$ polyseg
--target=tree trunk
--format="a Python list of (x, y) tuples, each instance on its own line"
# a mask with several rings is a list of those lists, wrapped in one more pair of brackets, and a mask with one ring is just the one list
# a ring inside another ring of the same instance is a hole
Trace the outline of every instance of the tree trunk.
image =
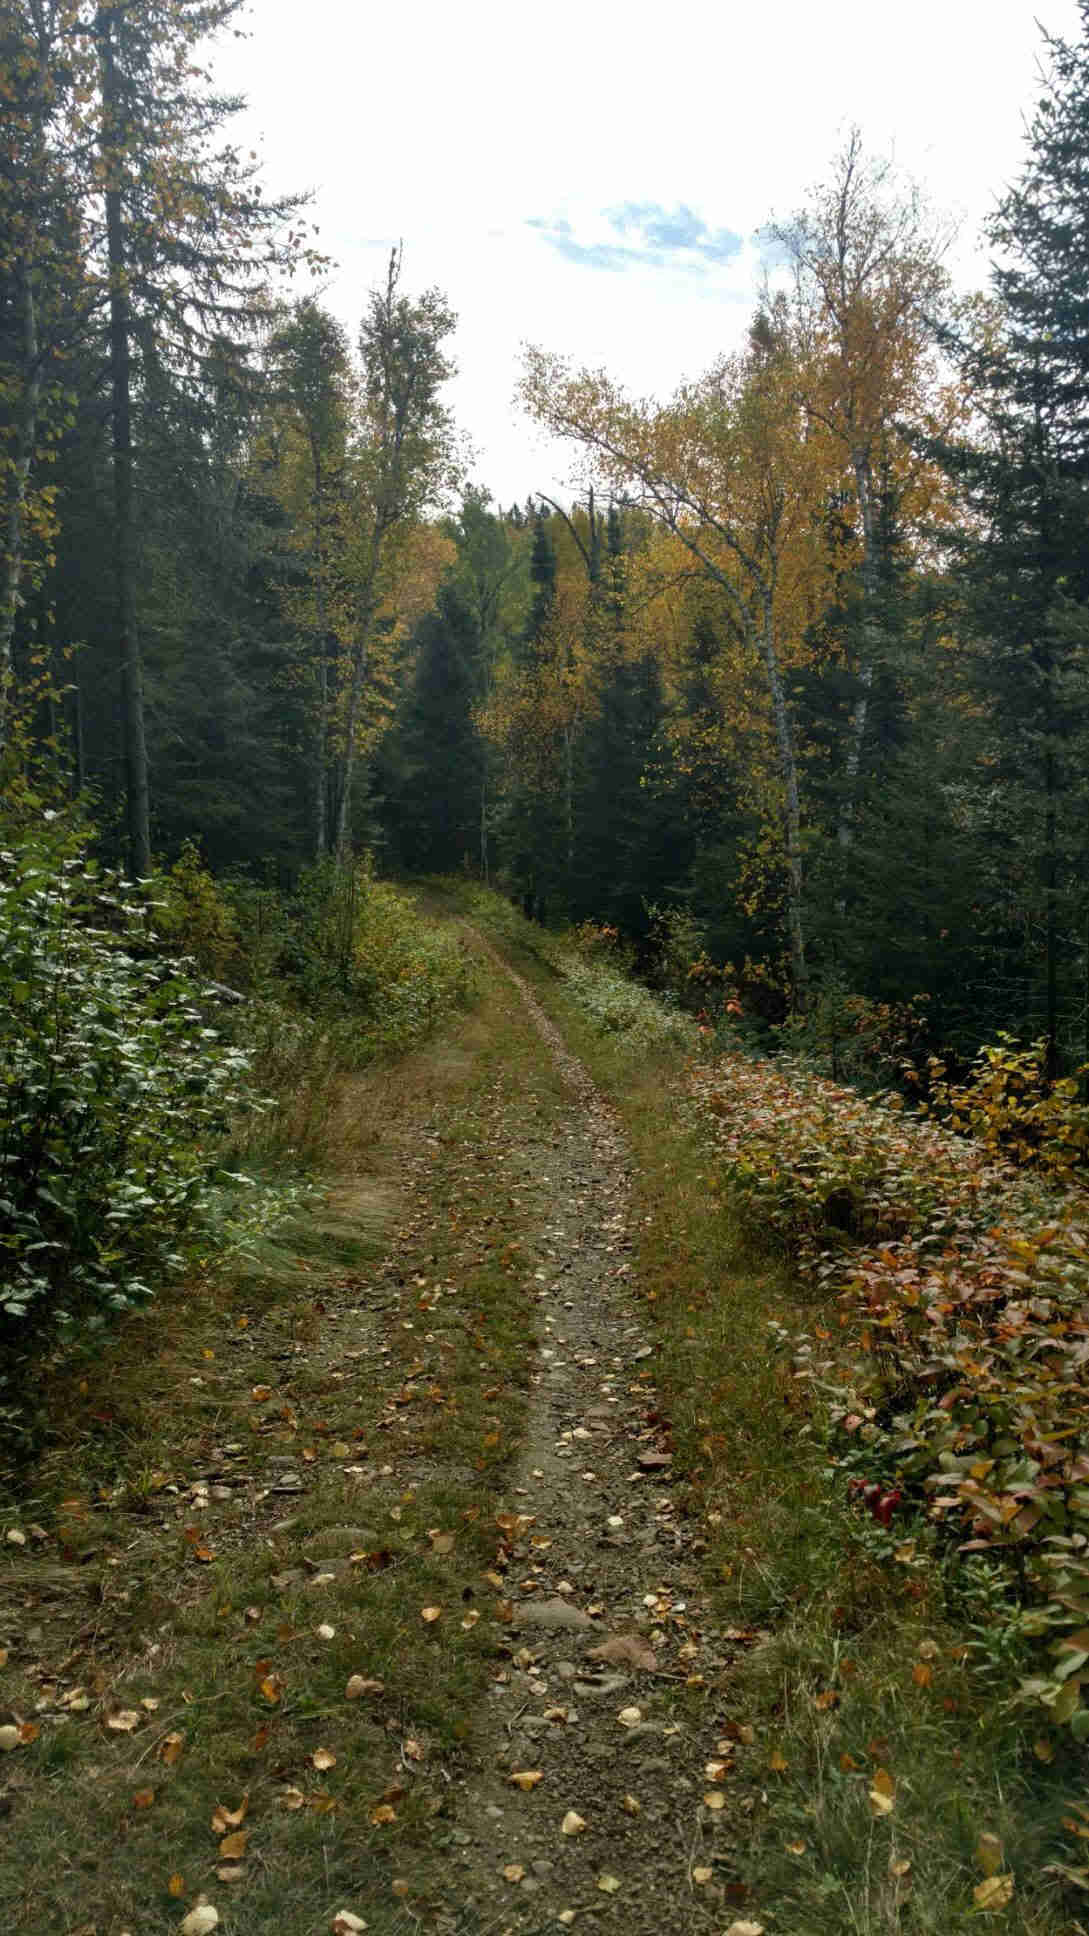
[(344, 866), (350, 858), (350, 818), (353, 782), (356, 759), (356, 735), (364, 680), (368, 663), (368, 624), (363, 627), (360, 639), (353, 656), (352, 677), (349, 693), (336, 832), (335, 850), (338, 863)]
[(36, 437), (41, 384), (41, 370), (31, 262), (24, 258), (17, 271), (23, 316), (22, 343), (22, 387), (15, 450), (8, 481), (8, 504), (3, 601), (0, 610), (0, 753), (6, 742), (13, 672), (12, 657), (14, 633), (18, 609), (25, 547), (26, 502)]
[(136, 534), (131, 422), (131, 314), (125, 262), (124, 223), (119, 168), (121, 108), (112, 39), (112, 14), (104, 12), (98, 16), (104, 111), (103, 158), (106, 170), (106, 216), (109, 283), (109, 367), (112, 409), (114, 512), (114, 572), (120, 667), (129, 864), (134, 879), (145, 878), (151, 871), (148, 767), (145, 731), (143, 673), (136, 614)]
[[(853, 452), (852, 459), (863, 531), (862, 588), (863, 592), (862, 632), (862, 654), (858, 677), (860, 690), (853, 709), (845, 766), (845, 786), (841, 802), (837, 832), (840, 849), (844, 859), (853, 841), (858, 780), (861, 769), (875, 667), (874, 609), (877, 587), (876, 569), (877, 565), (873, 510), (873, 487), (870, 461), (866, 452)], [(845, 913), (845, 901), (839, 904), (839, 914)]]
[(785, 801), (784, 817), (787, 855), (788, 894), (788, 926), (795, 1005), (802, 1013), (807, 1009), (809, 993), (805, 946), (803, 900), (804, 874), (800, 826), (800, 799), (791, 725), (775, 647), (771, 606), (765, 603), (761, 645), (770, 691)]
[(326, 776), (328, 725), (328, 650), (324, 572), (323, 505), (323, 478), (320, 453), (316, 439), (312, 437), (311, 444), (314, 472), (314, 504), (313, 508), (318, 646), (318, 702), (315, 737), (313, 787), (315, 857), (319, 862), (328, 851), (328, 801)]

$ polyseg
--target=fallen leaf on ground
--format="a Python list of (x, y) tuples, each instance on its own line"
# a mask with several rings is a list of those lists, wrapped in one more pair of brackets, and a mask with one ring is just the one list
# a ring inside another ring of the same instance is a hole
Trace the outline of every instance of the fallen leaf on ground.
[(699, 1885), (705, 1884), (711, 1880), (713, 1876), (713, 1871), (710, 1867), (704, 1866), (698, 1866), (693, 1868), (691, 1873), (693, 1882)]
[(278, 1704), (282, 1697), (284, 1684), (281, 1676), (276, 1673), (265, 1675), (259, 1682), (259, 1690), (265, 1700), (272, 1704)]
[(626, 1793), (622, 1799), (621, 1805), (625, 1812), (631, 1815), (638, 1814), (641, 1810), (641, 1803), (633, 1796)]
[(154, 1789), (148, 1788), (135, 1792), (132, 1797), (132, 1807), (141, 1810), (146, 1810), (153, 1805), (155, 1798)]
[(777, 1748), (769, 1755), (768, 1766), (772, 1772), (785, 1772), (790, 1765), (787, 1760)]
[(525, 1877), (525, 1870), (523, 1865), (516, 1863), (505, 1865), (502, 1873), (505, 1879), (512, 1883), (519, 1883)]
[(175, 1873), (170, 1876), (167, 1885), (168, 1893), (175, 1898), (180, 1898), (185, 1892), (185, 1884), (184, 1879), (179, 1873)]
[(282, 1807), (291, 1811), (296, 1811), (304, 1807), (306, 1798), (302, 1791), (296, 1787), (288, 1787), (280, 1791), (278, 1798)]
[(239, 1830), (223, 1838), (219, 1845), (219, 1856), (228, 1861), (237, 1861), (244, 1857), (250, 1834), (249, 1830)]
[(565, 1815), (561, 1824), (561, 1832), (566, 1836), (574, 1836), (584, 1831), (587, 1825), (585, 1820), (575, 1810), (570, 1810)]
[(976, 1860), (984, 1875), (988, 1877), (996, 1875), (1002, 1867), (1003, 1850), (1001, 1840), (994, 1833), (985, 1832), (980, 1835), (976, 1849)]
[(509, 1778), (511, 1782), (525, 1792), (533, 1790), (543, 1779), (543, 1771), (536, 1770), (532, 1771), (513, 1771)]
[(340, 1910), (334, 1916), (330, 1926), (333, 1936), (356, 1936), (367, 1929), (368, 1925), (362, 1918), (347, 1910)]
[(612, 1664), (626, 1664), (639, 1671), (654, 1672), (657, 1668), (657, 1659), (653, 1651), (641, 1636), (634, 1634), (620, 1634), (611, 1637), (598, 1646), (588, 1651), (587, 1658), (602, 1660)]
[(1014, 1891), (1014, 1878), (1011, 1874), (989, 1876), (973, 1889), (973, 1898), (978, 1908), (984, 1911), (995, 1911), (1005, 1908), (1012, 1899)]
[(209, 1936), (210, 1932), (218, 1927), (220, 1919), (216, 1908), (209, 1904), (200, 1904), (188, 1913), (180, 1925), (181, 1936)]
[(19, 1727), (12, 1724), (6, 1724), (0, 1727), (0, 1752), (10, 1752), (22, 1745)]
[(223, 1836), (228, 1830), (240, 1828), (247, 1815), (249, 1798), (247, 1793), (243, 1797), (237, 1808), (232, 1811), (221, 1804), (217, 1804), (214, 1809), (211, 1824), (212, 1833), (217, 1836)]
[(720, 1759), (716, 1759), (706, 1762), (704, 1769), (705, 1776), (714, 1783), (720, 1780), (730, 1771), (730, 1765), (728, 1761)]
[(392, 1824), (397, 1819), (395, 1809), (389, 1804), (379, 1804), (370, 1812), (371, 1825), (380, 1826)]
[(245, 1880), (248, 1872), (241, 1863), (224, 1863), (218, 1865), (215, 1872), (218, 1879), (229, 1884)]
[(324, 1748), (318, 1748), (311, 1756), (311, 1763), (316, 1770), (323, 1772), (335, 1766), (337, 1758), (333, 1752)]
[(726, 1807), (726, 1796), (722, 1790), (712, 1790), (704, 1794), (703, 1798), (704, 1806), (716, 1813)]
[(732, 1922), (724, 1936), (764, 1936), (764, 1926), (750, 1920), (744, 1920)]
[(115, 1732), (131, 1732), (140, 1724), (142, 1717), (137, 1710), (121, 1710), (106, 1716), (106, 1726), (108, 1730)]
[(379, 1680), (355, 1674), (350, 1677), (345, 1690), (347, 1699), (357, 1699), (369, 1696), (376, 1696), (384, 1692), (384, 1683)]
[(627, 1728), (633, 1728), (639, 1725), (642, 1719), (642, 1712), (638, 1707), (632, 1706), (619, 1711), (617, 1718), (619, 1724)]
[(619, 1879), (610, 1873), (603, 1873), (598, 1879), (597, 1885), (598, 1889), (608, 1894), (614, 1894), (619, 1891), (621, 1885)]
[(441, 1618), (442, 1612), (442, 1607), (432, 1605), (423, 1607), (420, 1611), (420, 1616), (423, 1621), (428, 1624), (433, 1624)]

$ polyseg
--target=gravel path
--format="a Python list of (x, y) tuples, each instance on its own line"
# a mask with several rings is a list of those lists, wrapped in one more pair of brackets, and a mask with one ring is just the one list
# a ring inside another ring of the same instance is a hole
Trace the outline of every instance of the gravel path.
[(553, 1208), (540, 1236), (534, 1282), (540, 1321), (526, 1444), (506, 1502), (510, 1528), (502, 1593), (509, 1609), (508, 1656), (496, 1663), (480, 1771), (466, 1777), (455, 1805), (450, 1928), (500, 1932), (552, 1930), (592, 1918), (632, 1933), (722, 1931), (741, 1895), (734, 1878), (726, 1781), (738, 1731), (724, 1723), (715, 1693), (727, 1670), (731, 1636), (709, 1631), (700, 1597), (699, 1549), (674, 1502), (668, 1424), (657, 1411), (653, 1348), (645, 1334), (631, 1283), (631, 1164), (614, 1116), (521, 977), (474, 932), (474, 939), (513, 982), (571, 1093), (571, 1108), (558, 1132), (524, 1158)]

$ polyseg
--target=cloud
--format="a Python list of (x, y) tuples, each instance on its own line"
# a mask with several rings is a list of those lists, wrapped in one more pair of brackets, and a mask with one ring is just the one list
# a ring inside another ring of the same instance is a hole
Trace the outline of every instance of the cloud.
[(625, 202), (603, 212), (611, 235), (606, 239), (580, 241), (570, 220), (560, 215), (553, 218), (531, 217), (527, 222), (560, 256), (580, 266), (621, 272), (633, 268), (677, 268), (701, 275), (736, 258), (743, 249), (743, 237), (726, 228), (714, 229), (683, 202), (671, 209), (654, 202)]

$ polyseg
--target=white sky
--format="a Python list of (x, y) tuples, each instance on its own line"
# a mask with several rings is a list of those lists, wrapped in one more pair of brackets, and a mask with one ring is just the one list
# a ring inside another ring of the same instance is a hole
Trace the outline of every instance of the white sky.
[(642, 393), (665, 394), (739, 341), (753, 308), (761, 270), (751, 237), (770, 214), (788, 215), (823, 175), (850, 122), (858, 121), (868, 150), (893, 157), (962, 228), (954, 260), (960, 281), (986, 281), (978, 229), (999, 191), (1019, 170), (1024, 117), (1033, 104), (1042, 43), (1037, 22), (1069, 39), (1081, 36), (1077, 0), (878, 0), (716, 0), (650, 7), (578, 1), (410, 0), (400, 8), (370, 0), (253, 0), (249, 41), (224, 43), (214, 60), (218, 83), (246, 94), (251, 106), (241, 130), (264, 155), (269, 191), (313, 189), (321, 244), (339, 263), (323, 298), (354, 335), (368, 290), (382, 277), (391, 244), (403, 237), (405, 289), (439, 285), (459, 316), (450, 402), (478, 452), (474, 473), (500, 503), (560, 490), (574, 459), (543, 442), (512, 402), (524, 340), (600, 365)]

